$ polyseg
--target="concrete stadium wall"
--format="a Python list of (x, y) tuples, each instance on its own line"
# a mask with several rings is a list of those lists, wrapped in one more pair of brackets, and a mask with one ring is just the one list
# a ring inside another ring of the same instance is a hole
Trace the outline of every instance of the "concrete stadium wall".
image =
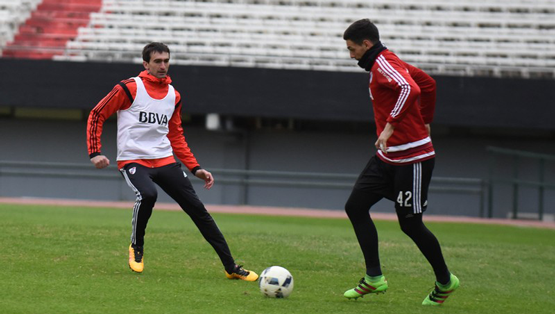
[[(250, 133), (249, 150), (244, 149), (244, 139), (232, 133), (208, 131), (202, 127), (185, 127), (185, 134), (192, 149), (202, 166), (208, 169), (245, 169), (247, 152), (248, 154), (248, 168), (252, 170), (265, 170), (351, 174), (358, 174), (374, 152), (373, 145), (376, 135), (359, 132), (306, 132), (279, 130), (261, 130)], [(89, 164), (85, 139), (86, 122), (34, 119), (0, 119), (0, 161), (53, 162)], [(103, 173), (110, 177), (103, 179), (80, 178), (78, 174), (74, 176), (59, 178), (35, 176), (0, 175), (0, 196), (63, 198), (101, 200), (134, 200), (134, 195), (119, 174), (116, 168), (97, 170), (92, 165), (82, 174)], [(489, 145), (555, 154), (555, 148), (550, 139), (521, 139), (477, 136), (473, 137), (437, 134), (433, 138), (438, 155), (434, 177), (449, 177), (488, 178), (488, 155), (485, 149)], [(350, 189), (255, 186), (250, 186), (245, 204), (256, 205), (334, 209), (341, 210), (350, 193)], [(447, 215), (478, 216), (480, 208), (479, 196), (472, 194), (430, 193), (428, 213)], [(208, 192), (202, 188), (202, 182), (196, 178), (191, 179), (201, 199), (208, 204), (240, 204), (245, 191), (236, 185), (220, 184), (216, 175), (216, 186)], [(506, 217), (510, 213), (512, 204), (511, 191), (508, 187), (500, 187), (495, 191), (496, 197), (494, 217)], [(103, 138), (103, 152), (115, 163), (115, 148), (116, 128), (115, 121), (111, 120), (106, 123)], [(520, 191), (521, 211), (536, 212), (537, 189)], [(393, 204), (385, 199), (373, 210), (383, 212), (393, 212)], [(546, 198), (546, 213), (554, 213), (555, 195), (547, 193)], [(162, 191), (159, 195), (159, 201), (172, 202)], [(531, 164), (524, 172), (533, 176), (536, 170)], [(555, 169), (547, 168), (551, 174)], [(295, 180), (304, 180), (300, 177)]]
[[(175, 87), (182, 93), (186, 112), (195, 114), (218, 113), (225, 115), (256, 117), (273, 117), (338, 121), (372, 121), (372, 111), (368, 94), (368, 74), (361, 69), (361, 73), (343, 73), (319, 71), (278, 70), (247, 68), (187, 66), (172, 65), (170, 72)], [(555, 130), (552, 118), (555, 114), (555, 89), (553, 80), (511, 79), (434, 76), (438, 86), (438, 103), (434, 123), (451, 126), (525, 128), (543, 130)], [(105, 63), (83, 63), (4, 59), (0, 58), (0, 81), (0, 105), (6, 106), (79, 109), (89, 110), (121, 80), (138, 74), (144, 68), (137, 64)]]

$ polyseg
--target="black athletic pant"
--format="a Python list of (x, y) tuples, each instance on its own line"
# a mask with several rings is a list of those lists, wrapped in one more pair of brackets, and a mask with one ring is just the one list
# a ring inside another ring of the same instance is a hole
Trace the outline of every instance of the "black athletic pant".
[(367, 275), (378, 276), (382, 274), (380, 265), (378, 245), (378, 236), (376, 228), (369, 214), (370, 208), (379, 201), (384, 198), (394, 201), (401, 230), (412, 239), (431, 265), (438, 281), (445, 284), (449, 281), (450, 273), (444, 260), (439, 242), (432, 232), (425, 226), (422, 220), (422, 212), (426, 210), (428, 188), (434, 165), (434, 159), (410, 165), (398, 166), (387, 164), (374, 155), (369, 162), (359, 177), (345, 206), (346, 212), (352, 224), (365, 259)]
[(132, 188), (136, 195), (136, 201), (133, 210), (131, 243), (140, 246), (144, 245), (144, 239), (145, 231), (155, 203), (157, 199), (157, 190), (155, 184), (159, 186), (180, 205), (184, 212), (188, 214), (206, 240), (210, 243), (220, 258), (226, 270), (230, 270), (235, 264), (226, 241), (224, 237), (212, 217), (208, 212), (200, 200), (186, 175), (182, 170), (180, 164), (176, 163), (156, 168), (150, 168), (134, 163), (130, 163), (120, 170), (128, 185)]

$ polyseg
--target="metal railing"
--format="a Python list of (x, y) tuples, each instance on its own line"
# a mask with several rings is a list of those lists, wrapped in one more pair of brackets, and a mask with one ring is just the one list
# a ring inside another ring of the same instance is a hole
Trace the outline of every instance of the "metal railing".
[[(538, 219), (543, 220), (544, 216), (545, 206), (544, 201), (546, 189), (555, 189), (555, 183), (549, 183), (545, 181), (545, 171), (547, 162), (553, 162), (555, 165), (555, 156), (546, 154), (534, 153), (524, 151), (508, 149), (490, 146), (486, 148), (490, 155), (488, 194), (488, 217), (492, 217), (493, 213), (493, 198), (494, 194), (493, 190), (495, 184), (508, 184), (512, 186), (512, 201), (511, 218), (515, 219), (519, 218), (519, 192), (522, 187), (532, 187), (538, 189)], [(537, 174), (537, 180), (526, 180), (520, 178), (519, 168), (522, 164), (523, 159), (538, 161)], [(504, 173), (510, 174), (509, 178), (504, 178), (494, 175), (494, 169), (498, 160), (498, 156), (505, 156), (512, 159), (512, 169), (505, 169)]]
[[(268, 186), (302, 188), (330, 189), (351, 190), (358, 175), (356, 174), (342, 174), (326, 173), (279, 171), (246, 170), (236, 169), (223, 169), (211, 168), (210, 170), (216, 177), (219, 184), (235, 185), (242, 187), (241, 204), (247, 204), (249, 187), (256, 186)], [(106, 172), (95, 169), (92, 164), (47, 162), (11, 161), (0, 161), (0, 178), (4, 176), (27, 177), (91, 179), (116, 180), (122, 180), (120, 176), (115, 175), (114, 171)], [(480, 208), (480, 215), (483, 215), (483, 206), (486, 188), (484, 180), (476, 178), (432, 177), (429, 193), (435, 193), (473, 194), (479, 196)], [(115, 166), (110, 166), (106, 169), (115, 170)]]

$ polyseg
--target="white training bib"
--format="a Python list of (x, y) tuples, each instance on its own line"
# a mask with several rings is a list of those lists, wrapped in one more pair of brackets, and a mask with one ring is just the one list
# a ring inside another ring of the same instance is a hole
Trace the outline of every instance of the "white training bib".
[(167, 135), (169, 131), (168, 123), (174, 113), (176, 96), (173, 86), (169, 85), (168, 93), (162, 100), (154, 99), (149, 96), (143, 83), (141, 77), (134, 77), (137, 87), (136, 97), (129, 109), (117, 111), (117, 118), (118, 130), (117, 145), (118, 151), (117, 160), (156, 159), (172, 156), (173, 152)]

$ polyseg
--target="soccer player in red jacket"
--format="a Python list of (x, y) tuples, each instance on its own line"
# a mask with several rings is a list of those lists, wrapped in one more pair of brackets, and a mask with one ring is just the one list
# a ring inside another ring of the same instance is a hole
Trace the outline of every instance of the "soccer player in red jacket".
[(156, 184), (175, 200), (190, 217), (206, 240), (210, 243), (218, 255), (224, 267), (227, 278), (255, 281), (259, 278), (255, 272), (246, 270), (235, 263), (225, 239), (215, 222), (198, 197), (181, 165), (174, 159), (174, 153), (193, 175), (205, 181), (205, 188), (210, 189), (214, 183), (213, 175), (201, 167), (192, 153), (183, 135), (181, 116), (182, 103), (180, 94), (171, 86), (172, 79), (168, 76), (170, 51), (166, 44), (154, 42), (145, 46), (142, 53), (144, 70), (138, 76), (123, 81), (116, 85), (110, 93), (101, 100), (91, 112), (88, 119), (87, 136), (88, 151), (91, 162), (99, 169), (107, 167), (110, 163), (109, 159), (101, 153), (101, 136), (104, 121), (117, 112), (118, 133), (117, 138), (117, 165), (123, 177), (136, 195), (136, 201), (133, 209), (131, 243), (129, 247), (129, 267), (134, 271), (140, 273), (144, 270), (144, 238), (147, 225), (157, 198)]
[(366, 18), (355, 22), (346, 29), (343, 37), (352, 58), (358, 60), (358, 65), (370, 73), (369, 86), (378, 138), (375, 144), (378, 153), (371, 158), (357, 180), (345, 207), (346, 212), (352, 224), (365, 259), (366, 269), (365, 276), (356, 287), (345, 292), (344, 296), (350, 299), (355, 299), (370, 293), (382, 293), (387, 290), (388, 284), (381, 270), (379, 256), (377, 231), (369, 213), (370, 208), (383, 198), (393, 201), (402, 231), (413, 240), (432, 267), (436, 277), (436, 287), (424, 300), (422, 305), (441, 305), (459, 285), (459, 279), (450, 272), (444, 260), (439, 242), (431, 231), (427, 229), (422, 220), (422, 215), (427, 206), (427, 193), (433, 170), (435, 153), (430, 136), (430, 124), (433, 118), (436, 98), (436, 88), (435, 81), (423, 71), (400, 60), (397, 56), (381, 44), (377, 27)]

